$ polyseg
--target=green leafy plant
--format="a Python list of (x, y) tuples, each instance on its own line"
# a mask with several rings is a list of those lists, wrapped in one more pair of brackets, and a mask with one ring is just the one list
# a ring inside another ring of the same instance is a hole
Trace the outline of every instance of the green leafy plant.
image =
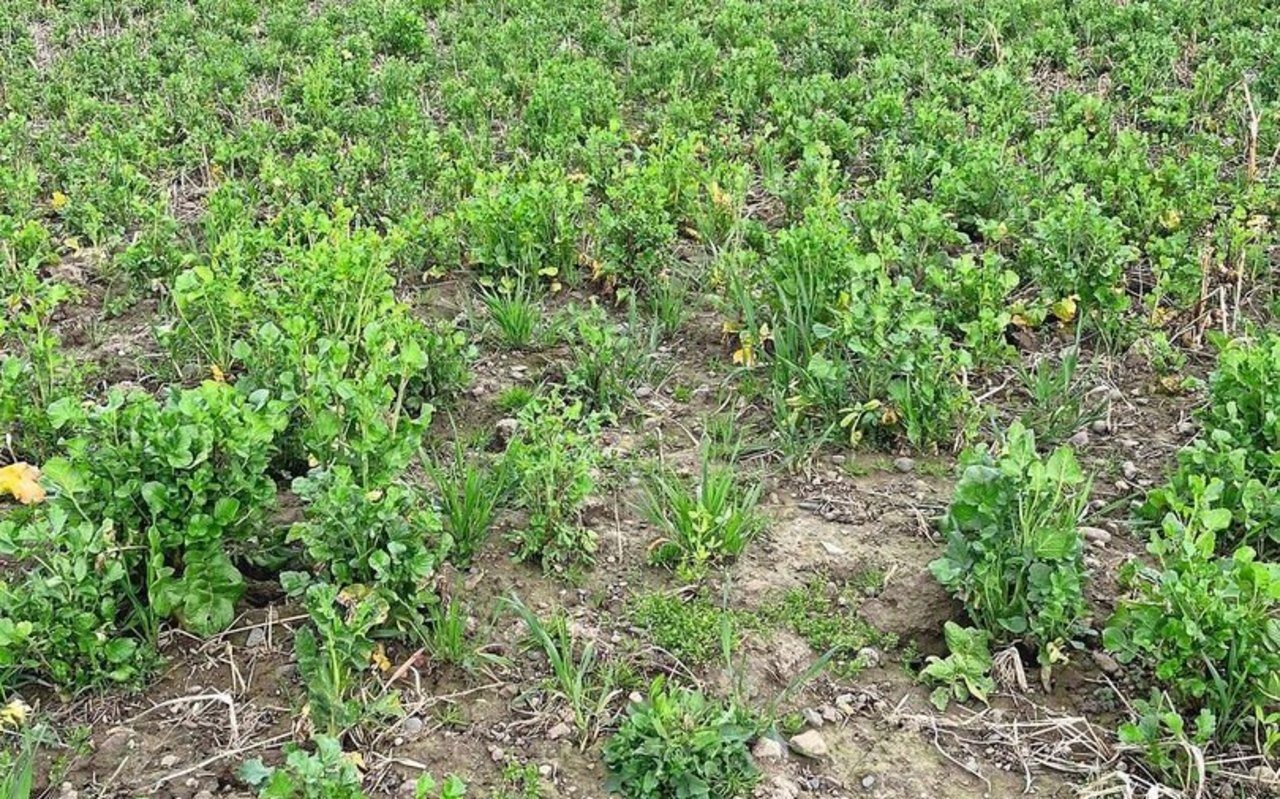
[(1132, 703), (1135, 719), (1119, 726), (1118, 737), (1123, 745), (1139, 753), (1145, 766), (1164, 784), (1184, 790), (1194, 790), (1203, 784), (1204, 777), (1203, 766), (1205, 752), (1214, 742), (1216, 721), (1211, 711), (1204, 707), (1195, 718), (1191, 728), (1177, 710), (1171, 709), (1168, 697), (1156, 691), (1150, 699), (1135, 699)]
[(668, 686), (664, 678), (657, 678), (643, 701), (632, 705), (618, 730), (604, 746), (604, 761), (610, 773), (607, 788), (629, 799), (656, 799), (673, 796), (698, 796), (733, 799), (749, 796), (760, 777), (752, 761), (747, 746), (756, 731), (750, 716), (736, 707), (725, 707), (690, 689)]
[(280, 578), (291, 596), (301, 596), (313, 579), (341, 586), (366, 585), (390, 602), (392, 622), (407, 629), (421, 630), (424, 611), (438, 602), (434, 589), (434, 575), (451, 550), (452, 538), (443, 531), (440, 516), (428, 503), (426, 497), (410, 485), (398, 482), (374, 489), (359, 484), (349, 468), (338, 465), (329, 471), (318, 471), (293, 481), (293, 490), (305, 503), (304, 520), (291, 526), (287, 540), (300, 543), (312, 568), (309, 572), (284, 572)]
[(1045, 459), (1037, 453), (1035, 435), (1016, 420), (1009, 428), (999, 450), (975, 449), (961, 455), (961, 476), (941, 527), (947, 544), (943, 556), (929, 565), (933, 575), (964, 604), (971, 619), (997, 643), (1024, 642), (1035, 648), (1042, 668), (1046, 670), (1065, 659), (1065, 647), (1077, 641), (1085, 626), (1083, 543), (1077, 524), (1088, 497), (1089, 485), (1070, 448), (1058, 448)]
[(767, 520), (756, 510), (762, 489), (759, 481), (746, 488), (740, 483), (731, 466), (714, 465), (704, 451), (699, 480), (692, 486), (669, 471), (659, 470), (652, 475), (646, 487), (644, 511), (663, 536), (650, 547), (650, 558), (653, 562), (675, 567), (686, 579), (698, 579), (710, 565), (739, 556), (750, 541), (764, 529)]
[(1255, 340), (1243, 339), (1228, 343), (1219, 355), (1217, 367), (1209, 381), (1209, 402), (1197, 415), (1203, 430), (1201, 436), (1178, 454), (1178, 465), (1167, 486), (1151, 493), (1142, 512), (1154, 522), (1175, 507), (1194, 502), (1192, 484), (1199, 476), (1220, 481), (1222, 489), (1221, 506), (1233, 515), (1230, 525), (1216, 532), (1218, 543), (1226, 554), (1243, 544), (1252, 547), (1264, 558), (1280, 552), (1280, 348), (1280, 334), (1266, 332)]
[[(284, 763), (278, 767), (268, 767), (259, 759), (245, 761), (238, 774), (242, 780), (257, 790), (259, 799), (366, 799), (362, 787), (363, 777), (359, 768), (360, 758), (344, 753), (340, 740), (320, 734), (313, 739), (315, 749), (312, 753), (293, 743), (286, 747)], [(431, 775), (424, 773), (414, 782), (413, 799), (464, 799), (466, 786), (458, 777), (451, 776), (438, 785)]]
[(597, 542), (595, 533), (581, 525), (581, 512), (586, 500), (594, 493), (596, 484), (594, 473), (600, 455), (594, 439), (595, 418), (584, 414), (582, 402), (565, 403), (555, 393), (529, 401), (517, 414), (518, 432), (509, 443), (503, 463), (510, 472), (517, 504), (528, 512), (528, 521), (510, 534), (519, 547), (516, 556), (521, 560), (536, 558), (549, 570), (561, 570), (593, 560)]
[(240, 769), (240, 778), (258, 790), (258, 799), (363, 799), (362, 778), (356, 760), (344, 753), (339, 739), (325, 735), (314, 737), (315, 751), (310, 753), (295, 744), (288, 746), (283, 766), (273, 768), (265, 766), (260, 759), (247, 761)]
[(949, 655), (945, 658), (930, 655), (921, 675), (925, 680), (939, 684), (930, 695), (931, 702), (941, 711), (945, 711), (951, 699), (966, 703), (971, 697), (986, 703), (989, 695), (995, 690), (995, 684), (990, 675), (992, 660), (989, 648), (990, 636), (986, 631), (970, 628), (964, 628), (953, 622), (947, 621), (943, 627)]
[(1280, 566), (1258, 561), (1252, 548), (1242, 546), (1226, 557), (1216, 556), (1218, 534), (1229, 529), (1234, 519), (1229, 507), (1223, 507), (1224, 486), (1218, 479), (1190, 476), (1188, 499), (1173, 506), (1147, 548), (1156, 564), (1150, 568), (1135, 561), (1124, 572), (1133, 594), (1120, 602), (1103, 635), (1103, 642), (1121, 663), (1138, 665), (1171, 700), (1173, 711), (1187, 717), (1209, 710), (1214, 742), (1223, 747), (1254, 733), (1262, 741), (1280, 733), (1280, 722), (1274, 713), (1280, 690)]
[(316, 731), (338, 739), (349, 730), (365, 722), (399, 716), (401, 712), (398, 695), (395, 691), (370, 693), (360, 678), (374, 666), (380, 648), (372, 636), (388, 622), (390, 604), (382, 594), (359, 584), (340, 589), (318, 582), (307, 589), (304, 600), (311, 625), (297, 630), (294, 641), (299, 673), (306, 689), (308, 701), (304, 711)]
[(127, 554), (122, 565), (129, 578), (143, 626), (153, 641), (157, 621), (173, 615), (191, 630), (207, 635), (227, 627), (245, 583), (232, 558), (247, 551), (261, 534), (266, 514), (275, 502), (275, 485), (265, 473), (271, 445), (284, 420), (280, 405), (261, 392), (245, 398), (223, 383), (207, 382), (196, 388), (172, 393), (163, 404), (141, 392), (112, 391), (104, 404), (84, 406), (64, 400), (49, 409), (55, 426), (63, 432), (66, 457), (45, 463), (45, 478), (57, 489), (49, 507), (65, 512), (71, 520), (109, 528), (115, 542)]

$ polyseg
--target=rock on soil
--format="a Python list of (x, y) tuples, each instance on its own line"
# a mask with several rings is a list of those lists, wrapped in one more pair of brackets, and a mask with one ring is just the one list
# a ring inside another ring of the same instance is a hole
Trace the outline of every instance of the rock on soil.
[(924, 654), (942, 654), (945, 647), (942, 636), (944, 622), (960, 618), (962, 611), (961, 607), (924, 567), (898, 577), (879, 595), (863, 603), (858, 610), (861, 617), (879, 631), (896, 634), (903, 641), (914, 640)]
[(752, 749), (753, 756), (759, 761), (777, 761), (783, 759), (785, 753), (783, 744), (774, 738), (766, 737), (761, 737), (756, 742)]
[(789, 741), (791, 748), (801, 755), (812, 758), (820, 758), (826, 756), (829, 751), (826, 741), (817, 730), (809, 730), (792, 737)]

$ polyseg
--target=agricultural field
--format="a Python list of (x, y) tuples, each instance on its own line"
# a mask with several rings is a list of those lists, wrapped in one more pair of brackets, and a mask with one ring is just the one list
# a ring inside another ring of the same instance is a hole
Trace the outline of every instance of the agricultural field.
[(0, 798), (697, 799), (844, 797), (1263, 797), (1280, 792), (1280, 3), (1251, 0), (0, 0)]

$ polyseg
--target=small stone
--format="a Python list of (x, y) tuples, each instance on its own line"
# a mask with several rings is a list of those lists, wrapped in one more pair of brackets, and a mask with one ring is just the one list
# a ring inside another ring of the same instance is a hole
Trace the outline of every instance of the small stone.
[(806, 724), (816, 728), (823, 726), (824, 720), (819, 712), (811, 708), (805, 708), (800, 712)]
[(1102, 547), (1108, 546), (1112, 538), (1111, 533), (1104, 529), (1096, 527), (1086, 526), (1082, 526), (1078, 528), (1080, 533), (1085, 540), (1091, 544)]
[(833, 556), (838, 556), (847, 554), (846, 550), (831, 543), (824, 541), (820, 543), (827, 554)]
[(770, 782), (757, 788), (755, 795), (759, 799), (796, 799), (800, 796), (801, 790), (800, 785), (786, 775), (776, 774), (770, 778)]
[(1090, 439), (1089, 432), (1083, 429), (1078, 431), (1069, 438), (1067, 443), (1077, 450), (1085, 447), (1089, 444)]
[(835, 454), (830, 457), (830, 461), (833, 465), (840, 466), (845, 464), (847, 460), (846, 456), (841, 454)]
[(211, 791), (207, 790), (201, 790), (194, 795), (191, 799), (214, 799), (214, 795)]
[(752, 749), (752, 753), (755, 758), (760, 761), (777, 761), (782, 759), (785, 755), (783, 744), (779, 741), (773, 738), (767, 737), (761, 737), (756, 742)]
[(495, 425), (495, 429), (499, 442), (504, 444), (510, 441), (516, 435), (519, 425), (518, 420), (508, 417), (499, 420)]
[(496, 763), (502, 763), (505, 759), (505, 752), (501, 747), (495, 746), (490, 746), (489, 751), (491, 760)]
[(1280, 772), (1273, 768), (1264, 764), (1255, 766), (1250, 769), (1249, 774), (1251, 780), (1260, 786), (1266, 787), (1270, 789), (1269, 793), (1274, 796), (1280, 787)]
[(1191, 435), (1195, 433), (1196, 429), (1195, 425), (1191, 421), (1183, 420), (1178, 423), (1175, 428), (1176, 432), (1181, 435)]
[(538, 771), (540, 776), (544, 778), (550, 778), (553, 773), (553, 767), (549, 764), (543, 764), (539, 765)]
[(873, 669), (879, 667), (882, 657), (880, 651), (873, 647), (863, 647), (858, 652), (858, 659), (862, 662), (865, 667)]
[(1135, 463), (1131, 461), (1124, 461), (1121, 465), (1121, 470), (1126, 480), (1135, 480), (1138, 474), (1138, 469)]
[(836, 708), (830, 705), (824, 705), (819, 709), (821, 715), (826, 722), (835, 723), (839, 722), (841, 719), (841, 715)]
[(637, 399), (646, 399), (652, 395), (652, 389), (648, 386), (640, 386), (635, 391), (635, 395)]
[(916, 464), (913, 458), (907, 457), (899, 457), (894, 462), (894, 466), (897, 471), (903, 473), (911, 473), (915, 468)]
[(822, 735), (816, 730), (809, 730), (790, 738), (789, 743), (792, 749), (803, 756), (813, 758), (819, 758), (828, 754), (829, 749)]
[(424, 726), (422, 719), (416, 716), (408, 716), (402, 723), (401, 728), (404, 734), (408, 736), (413, 736), (419, 734), (423, 730)]
[(1095, 433), (1101, 435), (1107, 434), (1110, 430), (1110, 425), (1108, 421), (1104, 419), (1097, 419), (1092, 422), (1090, 429)]
[(644, 697), (637, 691), (632, 691), (628, 697), (629, 701), (634, 704), (640, 704), (644, 701)]
[(179, 763), (180, 759), (177, 755), (169, 754), (161, 758), (160, 763), (161, 767), (167, 769), (172, 769)]
[(248, 632), (245, 645), (249, 649), (255, 649), (265, 645), (267, 637), (266, 635), (267, 629), (264, 625), (259, 627), (255, 627)]
[(862, 779), (861, 784), (864, 789), (869, 790), (873, 788), (876, 782), (876, 779), (874, 775), (868, 774)]
[(1097, 666), (1105, 673), (1109, 675), (1118, 675), (1122, 671), (1121, 667), (1115, 659), (1110, 655), (1104, 652), (1098, 651), (1092, 653), (1092, 658)]
[(561, 722), (555, 725), (548, 730), (547, 735), (548, 740), (555, 741), (569, 736), (573, 731), (567, 723)]

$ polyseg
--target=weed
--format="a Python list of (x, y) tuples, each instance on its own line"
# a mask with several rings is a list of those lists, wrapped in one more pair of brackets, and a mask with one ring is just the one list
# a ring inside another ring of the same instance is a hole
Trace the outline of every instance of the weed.
[(788, 590), (781, 597), (762, 608), (760, 614), (763, 621), (775, 625), (785, 625), (803, 638), (817, 651), (826, 653), (834, 672), (840, 676), (853, 677), (866, 666), (862, 660), (862, 649), (875, 646), (889, 648), (896, 646), (896, 638), (880, 632), (860, 618), (854, 609), (842, 598), (833, 598), (825, 581), (816, 577), (812, 582), (805, 586)]
[(594, 440), (595, 418), (585, 415), (580, 401), (565, 405), (556, 393), (530, 401), (518, 414), (518, 433), (509, 443), (504, 459), (504, 468), (508, 469), (515, 488), (516, 502), (529, 513), (528, 522), (510, 534), (518, 546), (517, 559), (538, 559), (546, 569), (562, 571), (575, 565), (592, 562), (596, 548), (596, 533), (583, 527), (580, 518), (583, 505), (596, 489), (594, 472), (599, 456)]
[(497, 510), (509, 491), (509, 477), (505, 463), (491, 469), (486, 469), (468, 460), (464, 449), (460, 443), (454, 446), (452, 459), (442, 464), (433, 464), (427, 456), (422, 459), (436, 488), (445, 526), (452, 539), (452, 560), (460, 566), (467, 566), (485, 541)]
[(1073, 347), (1065, 353), (1057, 364), (1047, 357), (1038, 359), (1031, 368), (1018, 367), (1017, 374), (1023, 390), (1027, 395), (1029, 404), (1020, 417), (1023, 424), (1034, 433), (1040, 446), (1052, 446), (1066, 441), (1076, 432), (1102, 416), (1101, 403), (1090, 403), (1084, 381), (1078, 375), (1079, 357), (1077, 349)]
[(656, 592), (636, 597), (630, 607), (630, 615), (636, 624), (647, 631), (655, 644), (685, 664), (699, 665), (711, 662), (719, 653), (721, 620), (727, 618), (735, 629), (745, 626), (750, 621), (739, 614), (717, 607), (704, 596), (686, 598), (676, 594)]
[(572, 714), (579, 737), (580, 748), (584, 748), (599, 736), (612, 719), (611, 703), (620, 692), (611, 677), (612, 673), (599, 658), (594, 642), (588, 641), (579, 647), (562, 619), (547, 625), (515, 596), (505, 600), (507, 607), (525, 624), (534, 647), (546, 656), (552, 671), (549, 687), (552, 696), (565, 704)]
[(943, 627), (949, 653), (946, 658), (930, 656), (921, 674), (922, 679), (939, 684), (930, 695), (931, 701), (941, 711), (945, 711), (951, 699), (964, 703), (971, 697), (985, 703), (996, 686), (990, 675), (992, 660), (988, 644), (990, 636), (984, 631), (971, 628), (963, 628), (953, 622), (947, 621)]
[(657, 799), (670, 796), (700, 795), (720, 799), (735, 799), (749, 794), (760, 777), (747, 750), (747, 742), (754, 736), (755, 728), (750, 716), (738, 708), (721, 705), (690, 689), (668, 686), (664, 678), (657, 678), (643, 701), (631, 706), (619, 729), (604, 747), (604, 761), (610, 772), (607, 788), (629, 799)]
[(534, 342), (541, 325), (541, 311), (533, 295), (521, 282), (509, 288), (491, 290), (483, 295), (483, 301), (491, 319), (497, 327), (501, 335), (502, 342), (511, 349), (524, 349)]
[(663, 535), (650, 549), (651, 561), (676, 568), (685, 579), (699, 579), (712, 564), (738, 557), (748, 544), (765, 526), (765, 520), (756, 510), (762, 488), (758, 482), (750, 487), (742, 487), (731, 467), (713, 465), (706, 454), (702, 456), (700, 479), (692, 487), (669, 471), (658, 470), (647, 483), (644, 508), (650, 520)]
[(513, 758), (508, 758), (503, 767), (502, 784), (494, 789), (490, 795), (490, 799), (542, 799), (543, 795), (538, 767), (532, 763), (523, 764)]

